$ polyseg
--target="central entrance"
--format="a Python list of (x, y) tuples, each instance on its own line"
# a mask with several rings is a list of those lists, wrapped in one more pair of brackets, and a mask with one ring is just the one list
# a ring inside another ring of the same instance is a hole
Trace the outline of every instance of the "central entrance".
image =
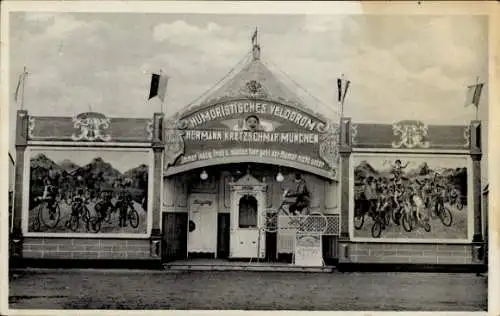
[(231, 221), (230, 236), (230, 249), (229, 258), (265, 258), (265, 232), (259, 229), (263, 227), (263, 213), (266, 202), (266, 195), (267, 185), (261, 182), (248, 173), (236, 182), (229, 183), (231, 195), (230, 214)]
[(191, 257), (215, 257), (217, 245), (217, 211), (216, 196), (212, 194), (195, 193), (190, 196), (189, 203), (189, 214), (187, 242), (188, 255)]

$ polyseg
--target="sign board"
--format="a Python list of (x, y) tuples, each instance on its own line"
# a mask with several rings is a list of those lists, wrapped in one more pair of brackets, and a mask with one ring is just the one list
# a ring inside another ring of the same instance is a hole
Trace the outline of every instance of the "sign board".
[(286, 165), (305, 170), (312, 173), (334, 178), (338, 160), (338, 123), (326, 121), (321, 118), (312, 116), (304, 111), (285, 105), (266, 101), (244, 100), (216, 104), (186, 115), (177, 121), (167, 122), (166, 135), (166, 151), (168, 174), (185, 171), (192, 163), (193, 169), (214, 164), (229, 163), (237, 161), (252, 161), (282, 165)]
[(297, 234), (295, 238), (295, 257), (294, 264), (300, 266), (307, 266), (316, 267), (323, 266), (322, 245), (322, 240), (321, 235), (317, 234), (307, 234), (301, 235)]

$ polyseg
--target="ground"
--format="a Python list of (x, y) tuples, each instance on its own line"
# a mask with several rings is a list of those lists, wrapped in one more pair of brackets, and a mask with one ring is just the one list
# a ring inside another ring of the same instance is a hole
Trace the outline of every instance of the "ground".
[(11, 277), (9, 302), (10, 308), (19, 309), (25, 308), (36, 309), (195, 309), (320, 310), (395, 310), (418, 311), (484, 311), (487, 307), (487, 277), (473, 274), (427, 273), (360, 273), (291, 273), (234, 271), (230, 272), (186, 272), (106, 270), (57, 270), (20, 272)]
[[(432, 216), (430, 220), (431, 230), (430, 232), (426, 232), (421, 226), (410, 232), (406, 232), (401, 225), (396, 225), (391, 219), (391, 222), (381, 234), (380, 238), (404, 238), (427, 239), (466, 239), (468, 235), (468, 209), (466, 205), (461, 211), (454, 206), (447, 204), (445, 205), (450, 209), (452, 216), (452, 223), (450, 227), (445, 226), (438, 217)], [(365, 216), (365, 222), (360, 230), (354, 230), (354, 237), (361, 238), (372, 238), (371, 229), (373, 225), (373, 221), (369, 216)]]

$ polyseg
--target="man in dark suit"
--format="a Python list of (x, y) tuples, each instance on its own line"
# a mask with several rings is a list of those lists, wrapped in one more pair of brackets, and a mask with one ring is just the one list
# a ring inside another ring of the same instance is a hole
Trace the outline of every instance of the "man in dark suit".
[(290, 214), (295, 215), (302, 212), (304, 209), (309, 207), (310, 199), (310, 194), (306, 183), (299, 172), (295, 173), (295, 177), (294, 181), (296, 185), (295, 190), (291, 191), (292, 192), (287, 193), (286, 197), (295, 197), (296, 199), (294, 203), (290, 204), (289, 209)]

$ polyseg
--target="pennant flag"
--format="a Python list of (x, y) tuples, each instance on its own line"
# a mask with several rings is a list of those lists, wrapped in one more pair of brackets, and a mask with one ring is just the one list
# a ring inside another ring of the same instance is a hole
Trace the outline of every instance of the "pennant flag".
[(165, 99), (167, 86), (168, 82), (168, 78), (166, 75), (162, 74), (157, 74), (155, 72), (152, 76), (151, 80), (150, 91), (148, 100), (149, 100), (157, 96), (158, 96), (163, 103)]
[(252, 36), (252, 44), (255, 45), (257, 44), (257, 38), (258, 32), (257, 28), (256, 28)]
[(467, 94), (466, 98), (465, 107), (467, 107), (471, 105), (473, 105), (478, 108), (481, 94), (484, 83), (477, 83), (479, 84), (472, 85), (467, 87)]
[(342, 100), (342, 79), (338, 78), (337, 80), (338, 96), (338, 102), (341, 102)]
[(24, 67), (23, 73), (20, 74), (18, 79), (18, 83), (15, 91), (14, 98), (15, 102), (19, 102), (18, 101), (20, 98), (22, 93), (24, 93), (24, 81), (27, 74), (26, 67)]
[(344, 93), (343, 93), (341, 101), (342, 103), (343, 104), (345, 100), (350, 84), (350, 82), (348, 79), (346, 82)]
[[(339, 101), (342, 105), (344, 103), (345, 99), (346, 96), (350, 85), (350, 81), (349, 80), (345, 80), (341, 78), (337, 78), (338, 97), (338, 103)], [(345, 83), (344, 85), (342, 84)]]

